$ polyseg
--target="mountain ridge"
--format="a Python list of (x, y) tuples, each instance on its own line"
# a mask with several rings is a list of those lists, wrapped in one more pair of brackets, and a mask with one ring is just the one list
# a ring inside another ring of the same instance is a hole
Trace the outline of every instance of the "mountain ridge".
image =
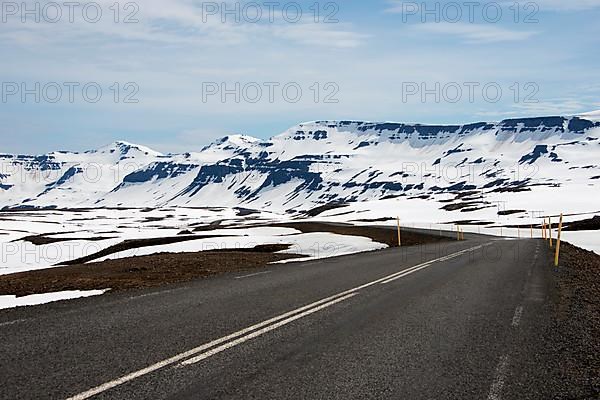
[[(600, 122), (580, 116), (549, 116), (454, 125), (407, 124), (394, 122), (340, 121), (312, 121), (301, 123), (265, 141), (245, 135), (230, 135), (214, 141), (197, 152), (178, 154), (163, 154), (141, 145), (120, 141), (86, 152), (55, 152), (36, 156), (0, 154), (0, 207), (129, 206), (239, 206), (285, 210), (305, 209), (331, 202), (350, 202), (395, 197), (420, 197), (442, 202), (449, 192), (484, 191), (530, 191), (540, 186), (566, 186), (576, 183), (586, 185), (597, 183), (600, 172), (594, 153), (600, 144)], [(451, 177), (449, 170), (457, 170)]]

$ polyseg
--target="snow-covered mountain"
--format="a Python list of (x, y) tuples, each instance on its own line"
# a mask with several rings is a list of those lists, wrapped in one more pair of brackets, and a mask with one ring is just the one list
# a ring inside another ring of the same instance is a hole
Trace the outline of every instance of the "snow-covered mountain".
[[(118, 142), (98, 150), (81, 153), (55, 152), (39, 156), (0, 154), (0, 207), (57, 207), (61, 208), (114, 206), (127, 207), (182, 206), (238, 206), (279, 210), (306, 210), (325, 203), (363, 201), (397, 197), (431, 199), (445, 206), (451, 197), (461, 193), (466, 199), (487, 193), (533, 191), (543, 187), (555, 187), (565, 191), (581, 188), (596, 194), (600, 185), (600, 119), (591, 114), (580, 116), (513, 119), (490, 123), (482, 122), (465, 125), (432, 125), (346, 121), (320, 121), (301, 124), (269, 140), (262, 140), (240, 135), (226, 137), (193, 153), (164, 155), (145, 147), (124, 142)], [(465, 211), (479, 206), (476, 202), (462, 201)]]

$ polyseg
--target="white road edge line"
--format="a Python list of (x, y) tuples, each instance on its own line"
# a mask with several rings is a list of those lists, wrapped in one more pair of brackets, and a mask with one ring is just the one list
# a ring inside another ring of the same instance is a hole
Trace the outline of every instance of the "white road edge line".
[(458, 252), (450, 255), (433, 260), (427, 262), (408, 269), (399, 273), (395, 274), (394, 276), (383, 281), (381, 284), (387, 284), (401, 278), (428, 267), (437, 262), (444, 261), (457, 257), (463, 254), (468, 252), (478, 250), (486, 245), (481, 245), (475, 247)]
[[(342, 297), (355, 294), (360, 290), (383, 282), (423, 266), (423, 264), (418, 265), (362, 285), (312, 303), (244, 329), (182, 353), (139, 370), (76, 395), (68, 398), (67, 400), (84, 400), (160, 369), (197, 355), (211, 348), (245, 335), (279, 321)], [(494, 243), (489, 243), (481, 245), (430, 261), (424, 264), (428, 264), (457, 256), (469, 251), (472, 251)]]
[(67, 400), (84, 400), (150, 373), (176, 363), (205, 351), (213, 347), (251, 332), (255, 330), (269, 325), (280, 320), (328, 302), (346, 294), (338, 294), (286, 313), (247, 328), (185, 352), (124, 376), (68, 398)]
[(129, 297), (128, 300), (132, 300), (150, 297), (157, 296), (164, 294), (170, 293), (175, 291), (177, 289), (173, 289), (171, 290), (166, 290), (149, 293), (144, 294), (140, 295), (134, 296)]
[(273, 271), (263, 271), (265, 272), (261, 272), (245, 275), (236, 277), (233, 279), (242, 279), (257, 276), (271, 273)]
[(292, 322), (341, 302), (350, 298), (358, 294), (359, 293), (353, 293), (323, 304), (317, 307), (301, 313), (259, 330), (218, 347), (192, 358), (182, 362), (181, 365), (185, 366), (194, 364), (199, 362), (219, 353), (243, 343), (247, 341), (279, 328)]
[(496, 370), (494, 381), (491, 387), (488, 395), (487, 400), (500, 400), (503, 387), (505, 383), (508, 366), (508, 356), (504, 354), (501, 358)]
[(521, 319), (523, 311), (523, 306), (518, 306), (515, 311), (515, 313), (512, 321), (511, 326), (516, 327), (520, 324)]
[(8, 326), (27, 321), (24, 319), (20, 319), (18, 320), (11, 321), (0, 323), (0, 327)]
[(418, 271), (429, 267), (432, 263), (430, 262), (428, 263), (420, 264), (419, 266), (415, 267), (412, 268), (403, 273), (385, 281), (381, 282), (381, 284), (387, 284), (394, 281), (411, 274)]

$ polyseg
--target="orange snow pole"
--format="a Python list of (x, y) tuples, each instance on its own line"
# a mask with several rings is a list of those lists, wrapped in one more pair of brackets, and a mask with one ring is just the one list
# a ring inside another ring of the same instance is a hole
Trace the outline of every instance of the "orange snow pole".
[(530, 228), (530, 233), (532, 240), (534, 236), (533, 235), (533, 226), (531, 223)]
[(398, 243), (398, 247), (401, 247), (401, 234), (400, 219), (398, 215), (397, 220), (397, 229)]
[(560, 250), (561, 236), (563, 221), (563, 215), (561, 212), (558, 230), (558, 234), (556, 243), (555, 260), (555, 267), (558, 267), (559, 263), (559, 256)]
[(542, 237), (545, 241), (546, 239), (546, 219), (544, 218), (542, 226)]
[(553, 246), (552, 229), (552, 221), (550, 216), (549, 218), (548, 232), (549, 234), (549, 243), (551, 249)]

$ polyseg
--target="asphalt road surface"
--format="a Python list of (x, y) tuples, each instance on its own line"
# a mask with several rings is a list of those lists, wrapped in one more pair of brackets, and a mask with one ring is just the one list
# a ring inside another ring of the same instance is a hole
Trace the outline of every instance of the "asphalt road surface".
[(543, 351), (537, 348), (539, 328), (549, 319), (549, 257), (541, 240), (507, 240), (467, 234), (467, 240), (354, 255), (325, 260), (274, 265), (254, 273), (226, 275), (161, 289), (117, 293), (0, 313), (0, 399), (8, 399), (352, 399), (509, 399), (546, 398)]

